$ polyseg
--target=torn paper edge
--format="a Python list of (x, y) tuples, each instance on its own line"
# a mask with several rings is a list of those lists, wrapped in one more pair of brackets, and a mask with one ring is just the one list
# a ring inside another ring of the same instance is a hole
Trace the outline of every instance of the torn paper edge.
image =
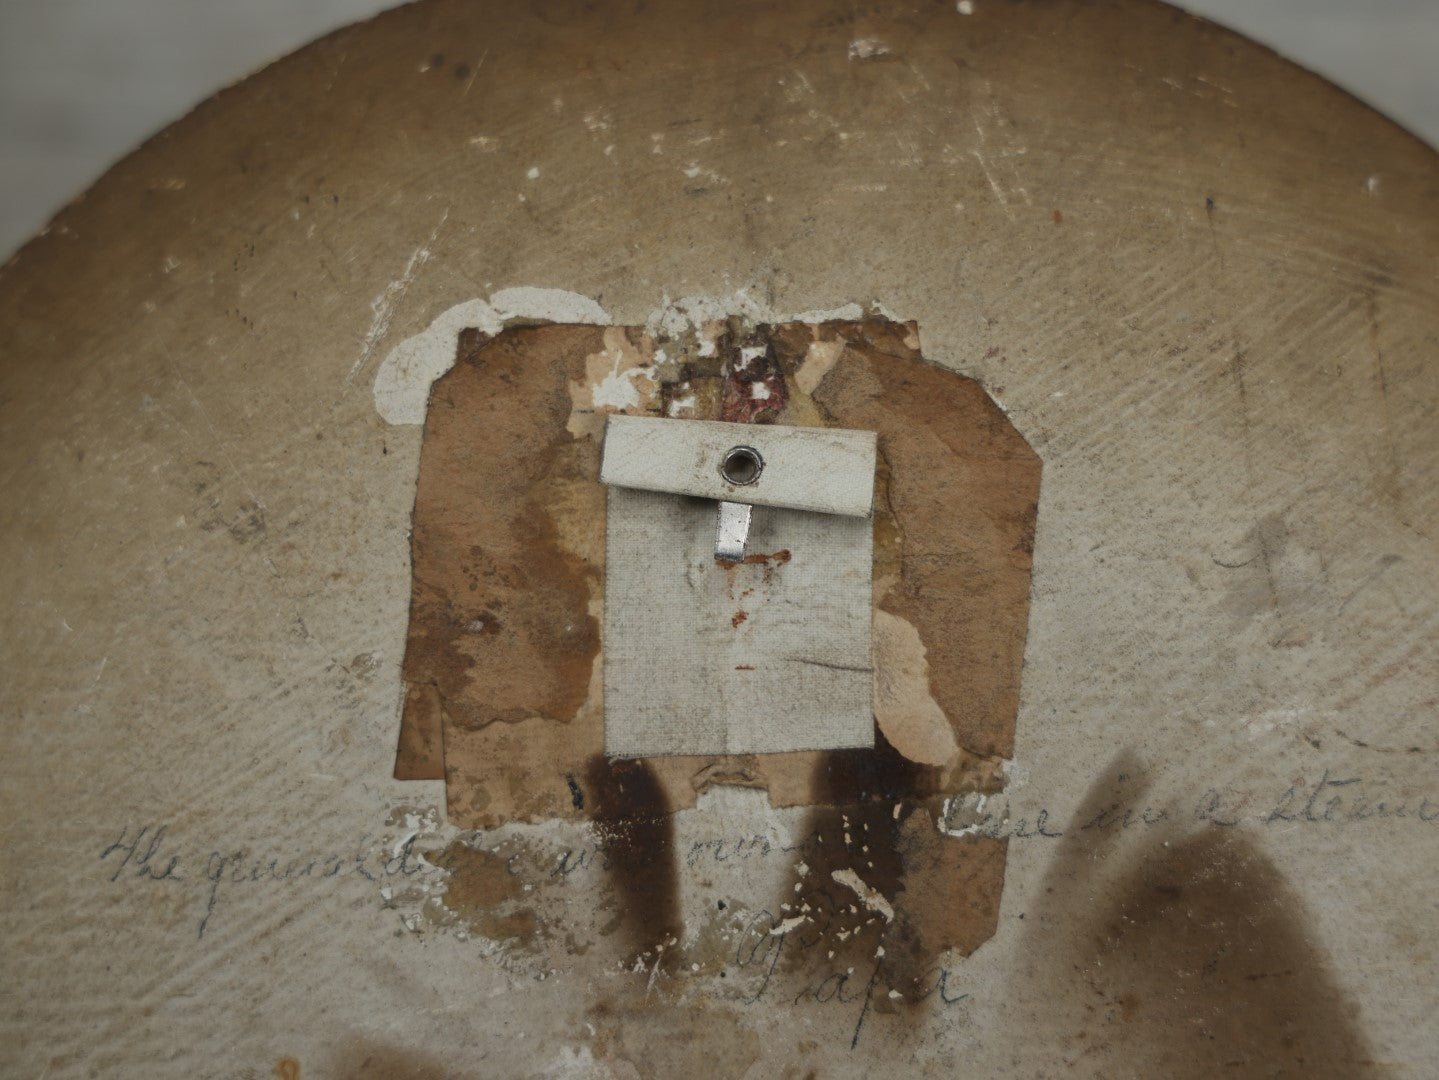
[[(561, 289), (524, 286), (504, 289), (492, 294), (488, 300), (470, 299), (448, 308), (419, 333), (405, 339), (392, 348), (378, 369), (372, 389), (376, 411), (389, 425), (423, 425), (432, 384), (455, 364), (458, 334), (470, 327), (488, 334), (498, 334), (510, 320), (523, 319), (565, 324), (611, 326), (612, 317), (598, 302), (579, 293)], [(798, 312), (779, 312), (744, 288), (725, 296), (690, 296), (672, 299), (668, 295), (642, 322), (647, 333), (656, 338), (677, 338), (688, 333), (699, 333), (703, 326), (735, 316), (754, 323), (855, 321), (865, 318), (865, 309), (858, 303)], [(874, 309), (888, 316), (888, 312), (875, 303)]]

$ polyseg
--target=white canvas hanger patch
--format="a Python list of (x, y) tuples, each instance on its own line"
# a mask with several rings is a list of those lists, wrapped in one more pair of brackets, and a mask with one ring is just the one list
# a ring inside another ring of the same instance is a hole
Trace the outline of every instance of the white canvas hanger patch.
[(609, 756), (632, 757), (685, 754), (741, 754), (872, 746), (872, 522), (876, 440), (874, 432), (618, 416), (608, 418), (600, 479), (608, 486), (604, 639), (605, 749)]

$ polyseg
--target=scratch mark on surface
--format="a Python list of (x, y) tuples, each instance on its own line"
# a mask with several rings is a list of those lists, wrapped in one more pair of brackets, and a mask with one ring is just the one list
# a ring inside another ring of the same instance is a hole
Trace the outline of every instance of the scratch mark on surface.
[[(1026, 147), (1014, 145), (1012, 141), (1002, 139), (997, 149), (990, 147), (989, 133), (977, 107), (971, 106), (970, 118), (978, 139), (978, 145), (970, 151), (980, 165), (990, 185), (1006, 214), (1014, 221), (1015, 216), (1009, 204), (1009, 197), (994, 176), (989, 159), (997, 156), (1002, 159), (1023, 156), (1027, 151)], [(985, 82), (982, 87), (982, 93), (989, 98), (988, 115), (993, 121), (995, 128), (1002, 129), (1004, 122), (989, 85)], [(1012, 189), (1019, 194), (1027, 205), (1034, 205), (1027, 191), (1021, 184), (1015, 183)], [(1019, 179), (1017, 171), (1011, 167), (1015, 180)]]
[(1411, 524), (1405, 508), (1402, 481), (1403, 472), (1398, 446), (1392, 429), (1387, 377), (1381, 339), (1377, 298), (1373, 289), (1366, 294), (1370, 345), (1374, 371), (1374, 383), (1377, 393), (1383, 439), (1385, 461), (1381, 470), (1381, 483), (1389, 500), (1393, 505), (1400, 519), (1407, 527)]
[(217, 431), (207, 411), (198, 397), (188, 383), (182, 376), (171, 352), (162, 340), (156, 339), (159, 348), (166, 358), (166, 365), (172, 376), (188, 397), (204, 423), (214, 444), (231, 472), (240, 483), (253, 503), (262, 511), (269, 508), (250, 485), (230, 454), (228, 447)]
[(1213, 196), (1206, 196), (1205, 203), (1205, 210), (1212, 248), (1218, 260), (1220, 271), (1222, 275), (1226, 270), (1224, 255), (1217, 242), (1217, 236), (1215, 228), (1214, 214), (1216, 206)]
[[(1402, 561), (1402, 557), (1391, 553), (1381, 557), (1379, 566), (1368, 574), (1349, 594), (1340, 605), (1336, 612), (1336, 617), (1342, 615), (1350, 603), (1358, 596), (1375, 583), (1395, 564)], [(1391, 591), (1396, 607), (1403, 611), (1404, 607), (1399, 600), (1398, 594)]]
[(1222, 561), (1211, 554), (1211, 560), (1215, 565), (1222, 568), (1231, 570), (1243, 568), (1249, 566), (1260, 556), (1257, 552), (1256, 554), (1241, 562), (1231, 563)]
[(1232, 95), (1234, 90), (1203, 75), (1195, 75), (1196, 82), (1197, 81), (1214, 88), (1227, 95)]
[(490, 50), (487, 48), (477, 62), (467, 81), (461, 96), (467, 96), (488, 56)]
[(1003, 190), (994, 177), (984, 157), (978, 149), (970, 151), (980, 165), (989, 184), (1001, 206), (1012, 220), (1014, 215), (1008, 204), (1008, 200)]
[(1426, 747), (1418, 745), (1398, 746), (1388, 746), (1374, 744), (1351, 735), (1339, 728), (1335, 728), (1334, 732), (1339, 737), (1357, 748), (1381, 753), (1400, 754), (1425, 754), (1434, 752), (1438, 747)]
[(420, 270), (431, 256), (431, 249), (448, 217), (450, 210), (446, 209), (425, 242), (412, 253), (400, 277), (392, 281), (372, 300), (370, 305), (373, 315), (371, 323), (363, 338), (361, 354), (352, 367), (346, 379), (347, 384), (352, 382), (368, 363), (378, 344), (384, 337), (391, 323), (396, 305), (401, 301)]

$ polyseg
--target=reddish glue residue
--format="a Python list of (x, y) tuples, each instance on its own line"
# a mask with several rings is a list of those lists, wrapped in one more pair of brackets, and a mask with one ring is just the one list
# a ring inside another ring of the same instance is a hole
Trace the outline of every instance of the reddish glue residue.
[[(781, 549), (772, 553), (756, 553), (745, 556), (740, 562), (716, 562), (715, 565), (723, 569), (727, 578), (728, 597), (732, 600), (736, 599), (736, 572), (741, 565), (757, 565), (763, 568), (762, 584), (768, 585), (773, 583), (776, 569), (792, 560), (792, 552), (788, 549)], [(754, 593), (754, 587), (744, 588), (740, 595), (740, 599), (748, 597)]]
[(785, 414), (789, 401), (788, 384), (771, 342), (765, 338), (758, 346), (733, 348), (724, 366), (719, 418), (725, 422), (765, 424), (778, 422)]

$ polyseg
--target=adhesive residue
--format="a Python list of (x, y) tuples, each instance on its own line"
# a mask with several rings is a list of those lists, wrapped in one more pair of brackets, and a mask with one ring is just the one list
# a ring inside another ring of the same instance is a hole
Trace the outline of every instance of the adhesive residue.
[(661, 411), (656, 357), (636, 346), (624, 328), (612, 327), (604, 331), (602, 350), (587, 357), (584, 378), (570, 381), (569, 389), (572, 406), (566, 430), (576, 438), (602, 439), (606, 413), (653, 414)]
[[(377, 372), (373, 388), (375, 409), (388, 424), (398, 425), (423, 425), (432, 384), (455, 364), (455, 343), (461, 330), (471, 328), (493, 337), (510, 322), (531, 321), (580, 325), (610, 326), (614, 320), (598, 302), (580, 293), (562, 289), (525, 286), (499, 290), (486, 299), (472, 299), (454, 305), (438, 315), (424, 331), (403, 340), (391, 349)], [(705, 328), (735, 316), (751, 324), (788, 322), (817, 323), (863, 319), (865, 310), (857, 303), (785, 314), (741, 289), (727, 296), (665, 297), (643, 322), (648, 335), (657, 339), (702, 335)], [(631, 393), (619, 384), (611, 388), (628, 402)], [(701, 340), (701, 356), (706, 354)]]
[(609, 325), (609, 316), (598, 303), (578, 293), (553, 288), (522, 287), (499, 290), (487, 300), (474, 299), (457, 304), (437, 316), (425, 330), (402, 341), (389, 352), (376, 374), (373, 391), (376, 410), (391, 425), (418, 425), (424, 423), (431, 384), (455, 364), (457, 339), (462, 330), (472, 328), (491, 336), (499, 333), (510, 320), (530, 320), (587, 325)]
[(441, 900), (444, 907), (476, 933), (492, 940), (528, 944), (534, 940), (540, 928), (538, 916), (533, 909), (520, 903), (524, 896), (522, 880), (509, 870), (507, 858), (475, 847), (458, 838), (441, 850), (426, 855), (428, 863), (450, 874)]

